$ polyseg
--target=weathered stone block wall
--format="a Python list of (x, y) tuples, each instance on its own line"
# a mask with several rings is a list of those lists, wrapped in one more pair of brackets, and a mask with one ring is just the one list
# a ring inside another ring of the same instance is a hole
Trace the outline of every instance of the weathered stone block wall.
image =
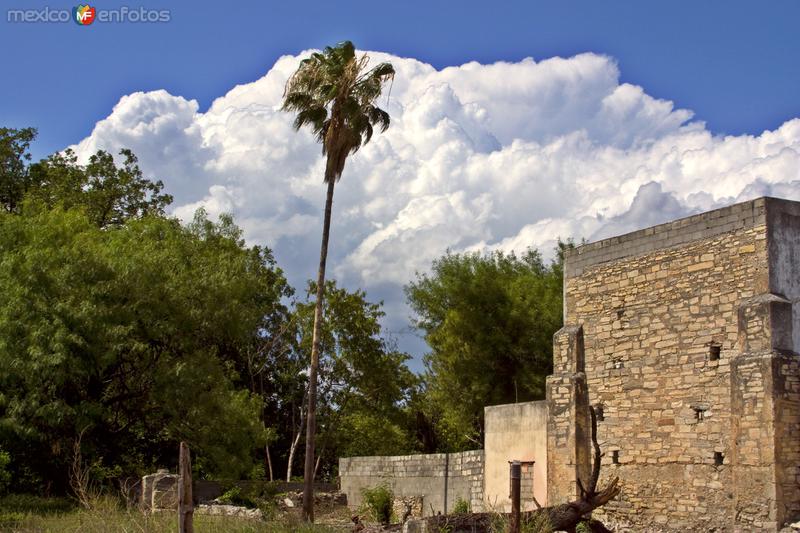
[(791, 349), (787, 351), (787, 339), (783, 337), (784, 346), (775, 346), (780, 354), (773, 358), (775, 415), (776, 423), (776, 460), (777, 464), (776, 479), (779, 505), (776, 510), (779, 517), (783, 516), (785, 521), (800, 521), (800, 360), (798, 356), (800, 349), (800, 203), (770, 199), (767, 203), (768, 241), (770, 264), (770, 291), (786, 299), (791, 305), (791, 325), (783, 324), (785, 336), (787, 327), (791, 327)]
[(362, 503), (362, 489), (385, 484), (391, 488), (397, 498), (421, 496), (424, 516), (452, 511), (458, 499), (468, 501), (473, 511), (482, 510), (483, 492), (484, 454), (482, 449), (458, 453), (397, 456), (383, 456), (339, 458), (339, 468), (341, 491), (347, 494), (348, 504), (351, 508), (359, 508)]
[(585, 367), (585, 355), (583, 327), (567, 325), (554, 335), (554, 373), (546, 378), (546, 393), (548, 413), (547, 428), (547, 501), (548, 505), (561, 503), (575, 499), (578, 494), (577, 478), (585, 482), (588, 478), (588, 458), (589, 444), (587, 431), (589, 427), (588, 416), (588, 394)]
[(778, 509), (779, 516), (783, 517), (783, 522), (795, 522), (800, 520), (800, 361), (796, 355), (778, 359), (775, 371), (779, 385), (775, 400), (776, 406), (776, 416), (779, 428), (776, 440), (778, 469), (776, 474), (778, 485), (779, 501), (782, 507)]
[[(622, 496), (598, 514), (603, 518), (631, 523), (638, 530), (732, 530), (748, 489), (757, 485), (768, 492), (754, 508), (749, 523), (769, 530), (770, 521), (797, 514), (798, 437), (797, 353), (774, 356), (769, 335), (761, 340), (766, 350), (752, 348), (768, 359), (769, 372), (751, 371), (743, 359), (732, 377), (731, 363), (742, 354), (738, 313), (743, 300), (776, 292), (789, 300), (796, 323), (800, 282), (798, 247), (787, 252), (785, 245), (770, 253), (768, 235), (777, 235), (775, 223), (768, 228), (768, 218), (780, 218), (784, 244), (800, 237), (791, 227), (797, 204), (767, 199), (760, 199), (583, 246), (567, 255), (565, 274), (565, 324), (573, 328), (582, 327), (588, 403), (602, 407), (603, 419), (598, 424), (599, 440), (605, 451), (603, 477), (619, 476), (623, 486)], [(575, 455), (570, 445), (582, 423), (558, 415), (579, 399), (580, 357), (561, 362), (562, 341), (555, 339), (554, 376), (547, 383), (551, 413), (548, 455), (560, 444), (562, 452)], [(734, 479), (732, 460), (746, 461), (737, 448), (749, 450), (751, 444), (766, 447), (766, 458)], [(549, 475), (549, 494), (563, 498), (574, 493), (564, 466), (553, 465)], [(741, 432), (744, 415), (755, 411), (768, 413), (777, 425), (764, 431), (765, 419)], [(737, 406), (732, 421), (732, 404), (744, 397), (761, 399)], [(782, 253), (780, 276), (769, 266)], [(568, 463), (569, 469), (582, 467), (579, 458)], [(743, 439), (739, 445), (733, 436), (736, 431)], [(745, 442), (748, 435), (759, 444)]]

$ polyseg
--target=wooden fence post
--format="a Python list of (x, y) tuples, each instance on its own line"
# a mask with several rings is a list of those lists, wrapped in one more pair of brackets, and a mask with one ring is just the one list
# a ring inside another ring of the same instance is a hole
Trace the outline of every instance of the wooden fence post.
[(179, 452), (179, 471), (178, 494), (179, 533), (193, 533), (193, 500), (190, 453), (188, 445), (185, 442), (181, 442)]

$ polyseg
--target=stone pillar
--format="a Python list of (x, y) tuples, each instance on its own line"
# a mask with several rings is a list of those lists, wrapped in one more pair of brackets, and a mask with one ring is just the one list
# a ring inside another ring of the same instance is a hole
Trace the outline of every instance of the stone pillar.
[(547, 440), (547, 505), (555, 505), (573, 500), (579, 496), (578, 477), (586, 487), (590, 473), (589, 446), (590, 420), (588, 394), (585, 371), (585, 358), (582, 326), (565, 326), (554, 335), (554, 373), (546, 379), (546, 394), (548, 409)]
[(731, 363), (731, 417), (732, 435), (730, 463), (732, 467), (734, 531), (764, 530), (776, 531), (787, 521), (797, 518), (800, 495), (797, 487), (800, 480), (800, 380), (797, 354), (792, 352), (792, 307), (790, 302), (780, 296), (768, 293), (741, 301), (738, 312), (738, 354)]

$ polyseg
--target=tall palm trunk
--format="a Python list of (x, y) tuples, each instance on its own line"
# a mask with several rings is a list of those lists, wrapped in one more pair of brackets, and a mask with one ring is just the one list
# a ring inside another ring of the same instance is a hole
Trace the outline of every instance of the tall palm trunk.
[(303, 516), (306, 521), (313, 522), (314, 518), (314, 500), (313, 487), (315, 467), (316, 408), (317, 390), (317, 376), (319, 361), (323, 307), (325, 288), (325, 274), (335, 179), (327, 179), (328, 184), (324, 216), (323, 230), (320, 254), (312, 343), (311, 362), (309, 374), (309, 390), (307, 420), (303, 504)]

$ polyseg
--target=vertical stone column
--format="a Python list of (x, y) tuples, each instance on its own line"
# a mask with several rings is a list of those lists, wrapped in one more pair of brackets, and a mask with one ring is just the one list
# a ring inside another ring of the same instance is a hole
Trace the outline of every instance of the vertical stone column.
[(578, 497), (579, 493), (577, 481), (579, 477), (585, 487), (588, 482), (590, 471), (589, 451), (590, 423), (588, 392), (585, 371), (585, 358), (582, 326), (565, 326), (554, 335), (554, 373), (546, 379), (546, 394), (548, 409), (547, 440), (547, 486), (548, 506), (567, 502)]
[(792, 307), (789, 301), (780, 296), (768, 293), (741, 301), (738, 312), (738, 353), (731, 365), (731, 419), (732, 431), (731, 454), (734, 531), (763, 530), (776, 531), (788, 520), (796, 518), (800, 505), (797, 484), (800, 478), (800, 392), (797, 354), (792, 352)]

